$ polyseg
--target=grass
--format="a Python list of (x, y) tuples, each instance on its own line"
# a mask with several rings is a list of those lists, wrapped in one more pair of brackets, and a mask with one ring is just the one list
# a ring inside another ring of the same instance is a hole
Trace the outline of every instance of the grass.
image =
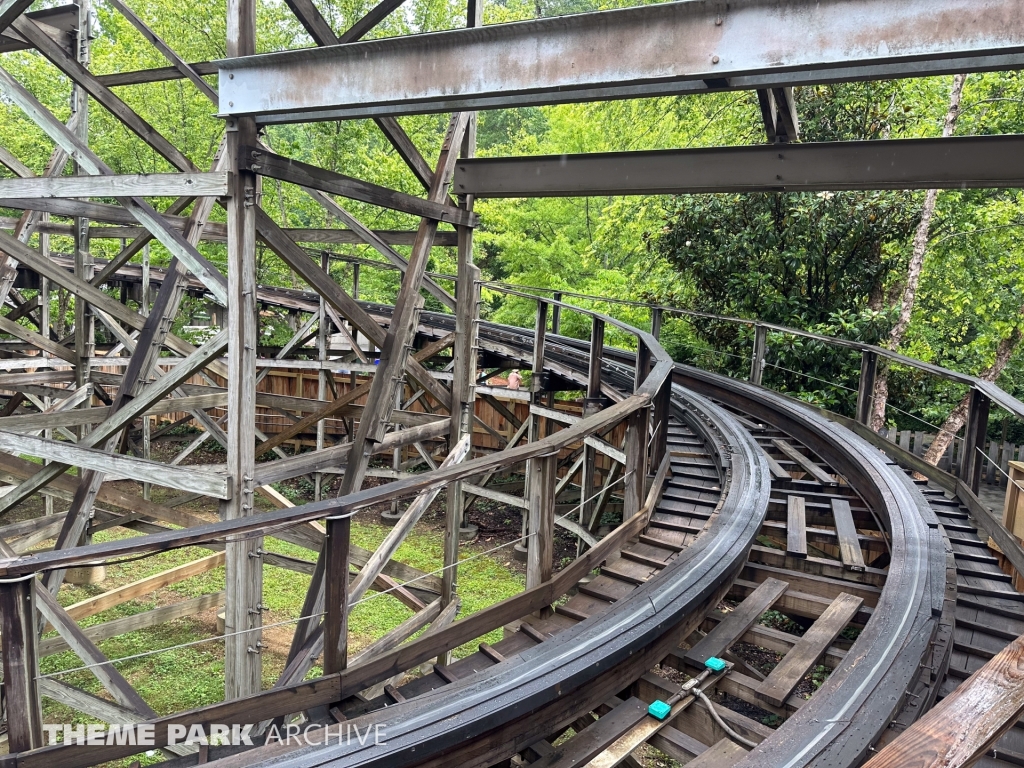
[[(153, 708), (162, 715), (215, 703), (224, 697), (223, 643), (217, 640), (186, 647), (171, 647), (215, 636), (215, 616), (213, 611), (126, 634), (98, 643), (108, 658), (114, 659), (165, 648), (171, 650), (115, 664), (117, 668)], [(467, 545), (461, 549), (462, 559), (472, 558), (459, 568), (460, 617), (477, 611), (524, 590), (524, 580), (488, 555), (477, 557), (487, 546)], [(58, 598), (66, 606), (173, 567), (211, 554), (203, 548), (189, 548), (160, 553), (148, 558), (108, 566), (106, 580), (100, 585), (63, 586)], [(369, 592), (350, 614), (350, 655), (356, 652), (412, 615), (411, 611), (390, 594)], [(223, 589), (226, 569), (222, 566), (80, 621), (85, 627)], [(269, 565), (264, 570), (264, 625), (297, 618), (311, 577)], [(405, 539), (395, 559), (429, 573), (442, 567), (443, 533), (421, 525)], [(287, 624), (264, 631), (263, 672), (264, 688), (269, 688), (283, 669), (294, 625)], [(352, 543), (375, 550), (390, 529), (371, 520), (356, 519), (352, 528)], [(44, 697), (44, 722), (77, 724), (96, 721)], [(95, 677), (86, 669), (59, 675), (57, 679), (109, 700)], [(81, 666), (82, 662), (69, 651), (41, 659), (40, 672), (45, 675)], [(308, 560), (314, 559), (314, 552), (270, 537), (263, 545), (266, 550)], [(480, 639), (493, 643), (501, 639), (501, 628), (454, 651), (458, 658), (473, 652)], [(125, 538), (134, 535), (117, 529), (97, 533), (95, 542)], [(320, 668), (313, 668), (311, 676), (322, 674)]]

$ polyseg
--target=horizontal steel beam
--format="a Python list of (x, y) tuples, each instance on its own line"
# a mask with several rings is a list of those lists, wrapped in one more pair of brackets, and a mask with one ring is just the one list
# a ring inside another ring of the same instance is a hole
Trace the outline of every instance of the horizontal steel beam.
[(0, 197), (29, 198), (65, 198), (138, 196), (143, 197), (165, 196), (169, 197), (224, 196), (228, 194), (228, 172), (208, 172), (202, 173), (136, 174), (100, 176), (71, 176), (0, 179)]
[(639, 7), (229, 59), (218, 62), (221, 110), (226, 114), (255, 114), (261, 122), (357, 117), (658, 95), (716, 88), (753, 88), (799, 84), (815, 78), (844, 80), (910, 74), (932, 74), (956, 61), (958, 71), (1019, 67), (1024, 60), (1024, 16), (1015, 0), (742, 0), (727, 4), (690, 0)]
[(724, 192), (813, 191), (867, 189), (988, 188), (1024, 186), (1024, 135), (778, 145), (535, 157), (462, 159), (456, 165), (454, 192), (482, 197), (533, 197), (650, 194), (690, 194)]

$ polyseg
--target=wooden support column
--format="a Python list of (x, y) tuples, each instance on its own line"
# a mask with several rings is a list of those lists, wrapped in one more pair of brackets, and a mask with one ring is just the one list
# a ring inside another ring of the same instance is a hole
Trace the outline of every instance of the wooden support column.
[(654, 415), (653, 434), (650, 453), (650, 462), (648, 466), (650, 471), (657, 472), (667, 451), (668, 424), (671, 406), (671, 394), (672, 381), (671, 377), (667, 377), (657, 395), (654, 408)]
[(8, 727), (8, 751), (14, 753), (44, 746), (41, 711), (37, 681), (38, 669), (33, 594), (36, 577), (32, 575), (17, 580), (0, 580), (0, 636), (2, 647), (4, 682)]
[(877, 353), (870, 350), (863, 350), (862, 355), (860, 377), (857, 398), (856, 419), (859, 423), (867, 425), (870, 420), (877, 369)]
[(660, 341), (660, 337), (663, 323), (663, 310), (659, 307), (651, 307), (651, 334), (655, 339)]
[(650, 348), (641, 340), (638, 340), (638, 348), (636, 358), (634, 380), (634, 392), (639, 388), (650, 373), (652, 356)]
[[(560, 335), (561, 306), (556, 303), (552, 305), (551, 326), (551, 331), (552, 335)], [(554, 292), (553, 296), (554, 302), (561, 302), (563, 297), (562, 292)]]
[(629, 519), (641, 509), (646, 491), (646, 441), (648, 408), (641, 408), (628, 417), (625, 438), (625, 473), (623, 483), (624, 487), (623, 520)]
[(751, 363), (750, 375), (749, 379), (751, 383), (760, 386), (762, 382), (766, 350), (767, 336), (767, 328), (759, 323), (754, 325), (755, 332)]
[(555, 499), (554, 494), (557, 471), (557, 454), (527, 460), (527, 473), (530, 491), (529, 496), (528, 525), (528, 545), (526, 586), (528, 590), (551, 579), (553, 566), (553, 546)]
[(604, 349), (605, 321), (595, 317), (592, 320), (587, 398), (589, 401), (601, 398), (601, 389), (602, 361)]
[[(232, 182), (227, 214), (228, 249), (228, 343), (227, 472), (230, 478), (231, 499), (223, 505), (224, 519), (236, 519), (253, 514), (255, 447), (255, 366), (257, 345), (255, 251), (256, 208), (259, 194), (257, 177), (247, 168), (238, 166), (238, 146), (255, 145), (257, 134), (253, 118), (243, 117), (230, 120), (227, 129), (227, 156)], [(262, 581), (262, 537), (227, 542), (226, 551), (225, 659), (225, 697), (230, 700), (258, 693), (262, 687), (261, 643)], [(255, 54), (255, 0), (227, 0), (227, 54), (230, 58)]]
[[(472, 435), (477, 365), (476, 342), (479, 270), (472, 262), (473, 228), (459, 227), (458, 268), (456, 298), (456, 325), (453, 349), (454, 368), (453, 372), (450, 444), (455, 445), (466, 435)], [(457, 565), (460, 539), (475, 537), (477, 527), (468, 525), (463, 517), (466, 507), (462, 481), (456, 481), (449, 486), (446, 501), (446, 521), (444, 559), (445, 568), (442, 578), (442, 605), (446, 606), (456, 599)], [(474, 133), (468, 130), (463, 152), (476, 140)], [(459, 203), (471, 208), (473, 199), (460, 197)], [(469, 127), (475, 129), (475, 118)]]
[[(319, 299), (319, 309), (317, 339), (318, 361), (323, 364), (328, 358), (328, 334), (329, 320), (327, 314), (327, 306), (325, 298), (321, 295)], [(326, 401), (328, 385), (328, 377), (334, 374), (321, 368), (318, 373), (318, 388), (317, 397), (319, 401)], [(316, 448), (319, 452), (325, 448), (326, 428), (326, 422), (322, 420), (317, 423)], [(322, 497), (323, 473), (317, 472), (314, 476), (314, 490), (315, 500), (319, 501)], [(321, 267), (329, 276), (330, 268), (330, 261), (329, 256), (326, 252), (321, 255)], [(297, 396), (303, 397), (301, 390)]]
[(347, 667), (347, 639), (349, 604), (349, 575), (351, 520), (348, 516), (327, 518), (325, 547), (326, 561), (324, 634), (324, 655), (323, 664), (324, 674), (330, 675), (341, 671)]
[[(80, 387), (90, 381), (90, 359), (95, 355), (95, 317), (89, 310), (88, 303), (79, 297), (75, 298), (75, 326), (76, 386)], [(76, 216), (73, 229), (74, 249), (74, 266), (76, 278), (91, 282), (93, 275), (93, 259), (90, 252), (89, 219)], [(78, 20), (74, 55), (79, 63), (88, 68), (90, 48), (90, 0), (77, 0)], [(88, 143), (89, 134), (88, 103), (88, 94), (78, 83), (72, 85), (71, 106), (72, 113), (76, 115), (74, 133), (84, 144)], [(88, 175), (86, 171), (75, 161), (73, 167), (75, 176)], [(80, 435), (86, 434), (88, 427), (82, 426)]]
[(990, 401), (986, 395), (977, 389), (972, 388), (970, 395), (959, 478), (970, 488), (973, 493), (978, 494), (981, 472), (984, 462), (981, 452), (984, 448), (987, 432)]

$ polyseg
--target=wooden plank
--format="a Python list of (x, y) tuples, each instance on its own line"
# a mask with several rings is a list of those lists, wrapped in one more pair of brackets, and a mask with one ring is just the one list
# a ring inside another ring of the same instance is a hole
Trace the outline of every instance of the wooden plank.
[(801, 452), (791, 444), (783, 440), (773, 439), (772, 444), (789, 459), (795, 462), (806, 472), (818, 482), (826, 486), (837, 486), (838, 482), (807, 456)]
[(733, 611), (709, 633), (685, 653), (686, 660), (699, 668), (703, 668), (707, 659), (721, 654), (746, 633), (764, 612), (768, 610), (788, 590), (788, 583), (769, 577)]
[[(398, 523), (394, 526), (363, 567), (349, 589), (349, 604), (356, 604), (367, 590), (371, 583), (382, 570), (385, 563), (391, 559), (401, 544), (442, 489), (438, 487), (418, 496), (409, 506)], [(440, 467), (446, 468), (460, 463), (468, 454), (471, 443), (471, 436), (467, 434), (454, 446)]]
[(686, 765), (690, 768), (730, 768), (741, 760), (747, 753), (746, 749), (728, 738), (724, 738), (706, 750)]
[[(194, 617), (196, 614), (224, 605), (224, 595), (222, 591), (184, 600), (138, 613), (82, 628), (83, 634), (94, 643), (131, 632), (169, 622), (177, 619)], [(61, 636), (39, 640), (38, 649), (41, 658), (68, 650), (70, 646)]]
[(797, 496), (789, 496), (787, 502), (787, 554), (794, 557), (807, 558), (807, 538), (805, 504), (805, 498)]
[(162, 588), (210, 571), (224, 564), (224, 553), (218, 553), (149, 576), (71, 605), (65, 609), (69, 617), (76, 621), (95, 615), (121, 604), (142, 597)]
[(572, 738), (559, 744), (549, 753), (530, 765), (538, 768), (568, 768), (585, 765), (609, 747), (621, 736), (647, 717), (647, 704), (639, 699), (632, 697), (614, 707), (611, 711), (588, 725)]
[(986, 754), (1024, 713), (1024, 636), (1011, 643), (912, 725), (890, 742), (867, 763), (863, 768), (902, 768), (913, 765), (951, 768), (972, 765)]
[(93, 673), (107, 691), (123, 706), (146, 718), (156, 718), (156, 714), (91, 640), (83, 632), (45, 587), (38, 585), (34, 592), (36, 606), (41, 616), (50, 622), (74, 652), (86, 665), (90, 665), (89, 671)]
[(147, 482), (170, 488), (201, 493), (206, 496), (222, 499), (229, 498), (228, 479), (223, 473), (201, 469), (197, 467), (180, 467), (120, 454), (110, 454), (98, 449), (84, 448), (67, 442), (11, 433), (0, 430), (0, 449), (15, 454), (33, 456), (85, 469), (94, 470), (142, 482)]
[(55, 178), (40, 177), (24, 179), (0, 179), (0, 197), (41, 198), (135, 197), (180, 196), (184, 195), (221, 197), (228, 194), (227, 172), (206, 172), (201, 173), (133, 174), (94, 176), (63, 176)]
[(845, 568), (854, 571), (865, 571), (865, 564), (849, 502), (841, 499), (832, 499), (832, 509), (840, 548), (841, 558)]
[(782, 707), (796, 687), (827, 650), (852, 619), (863, 602), (861, 598), (848, 594), (840, 594), (822, 615), (800, 639), (757, 689), (757, 696), (777, 707)]

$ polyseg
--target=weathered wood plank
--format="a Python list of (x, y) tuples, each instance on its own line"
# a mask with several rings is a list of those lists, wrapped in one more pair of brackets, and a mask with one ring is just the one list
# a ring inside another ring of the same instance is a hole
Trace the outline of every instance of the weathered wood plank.
[(175, 489), (201, 493), (215, 498), (224, 499), (229, 497), (228, 478), (222, 473), (193, 467), (181, 467), (90, 448), (85, 448), (66, 442), (27, 435), (20, 435), (0, 430), (0, 449), (15, 454), (29, 455), (80, 468), (93, 470)]
[(703, 668), (707, 659), (722, 653), (746, 633), (764, 612), (768, 610), (788, 590), (788, 583), (772, 578), (768, 578), (732, 612), (709, 633), (685, 653), (686, 660), (699, 668)]
[(777, 707), (782, 707), (796, 687), (852, 619), (863, 602), (861, 598), (847, 594), (840, 594), (822, 615), (800, 639), (757, 689), (757, 695)]
[(789, 496), (787, 502), (787, 554), (794, 557), (807, 558), (807, 541), (805, 499), (797, 496)]
[(126, 196), (150, 197), (163, 196), (179, 197), (184, 195), (221, 197), (228, 194), (227, 172), (209, 172), (205, 173), (136, 174), (94, 176), (65, 176), (54, 178), (40, 177), (25, 179), (0, 179), (0, 197), (39, 198), (121, 197)]
[(842, 562), (848, 570), (857, 571), (865, 571), (865, 564), (849, 502), (841, 499), (833, 499), (831, 503), (841, 555)]
[(788, 458), (796, 463), (815, 480), (825, 486), (835, 486), (839, 483), (826, 472), (815, 462), (792, 445), (784, 440), (773, 439), (772, 444)]

